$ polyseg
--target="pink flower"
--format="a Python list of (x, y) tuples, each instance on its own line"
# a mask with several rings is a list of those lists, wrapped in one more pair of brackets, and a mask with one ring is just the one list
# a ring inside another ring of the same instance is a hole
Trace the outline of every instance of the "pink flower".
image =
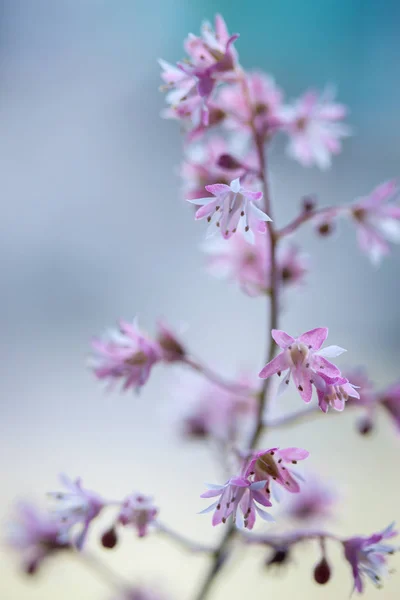
[(90, 524), (99, 514), (106, 504), (106, 503), (97, 493), (83, 488), (81, 479), (79, 478), (74, 481), (70, 480), (67, 476), (63, 475), (60, 478), (63, 484), (67, 488), (67, 492), (50, 492), (48, 495), (52, 497), (56, 502), (54, 509), (54, 514), (59, 521), (69, 527), (81, 524), (82, 528), (74, 541), (77, 548), (81, 550), (85, 542)]
[(98, 379), (105, 379), (111, 382), (119, 380), (123, 381), (123, 391), (133, 387), (137, 389), (144, 385), (148, 379), (152, 366), (161, 359), (161, 351), (158, 345), (141, 333), (135, 321), (133, 324), (120, 320), (120, 331), (112, 330), (108, 336), (102, 339), (97, 338), (93, 340), (92, 345), (94, 351), (93, 364), (93, 369)]
[(378, 186), (367, 196), (356, 201), (350, 209), (350, 213), (356, 225), (358, 242), (362, 251), (368, 255), (373, 264), (378, 265), (383, 257), (391, 252), (388, 242), (400, 243), (400, 206), (389, 203), (399, 191), (395, 181), (391, 180)]
[(340, 370), (326, 359), (326, 357), (337, 357), (346, 350), (338, 346), (330, 346), (324, 349), (320, 350), (328, 335), (328, 328), (316, 328), (305, 333), (296, 339), (281, 330), (272, 330), (271, 334), (274, 340), (283, 351), (262, 369), (259, 376), (264, 379), (276, 374), (280, 375), (285, 371), (279, 390), (280, 394), (289, 383), (292, 375), (296, 386), (303, 400), (307, 403), (311, 401), (312, 393), (312, 384), (323, 393), (326, 389), (326, 378), (332, 379), (341, 377)]
[[(219, 159), (229, 154), (230, 149), (226, 140), (220, 136), (214, 135), (203, 143), (190, 146), (187, 152), (186, 158), (181, 167), (180, 173), (184, 184), (184, 193), (185, 197), (191, 200), (204, 197), (204, 188), (209, 185), (217, 183), (223, 183), (228, 184), (231, 179), (243, 176), (246, 171), (245, 166), (240, 166), (239, 161), (237, 168), (225, 168), (219, 164)], [(244, 161), (247, 166), (255, 170), (257, 169), (257, 165), (253, 155), (246, 157)], [(208, 196), (212, 197), (211, 192)]]
[(343, 105), (335, 103), (331, 92), (325, 91), (319, 98), (317, 93), (313, 91), (308, 91), (291, 106), (284, 107), (280, 115), (283, 126), (289, 136), (288, 154), (302, 165), (306, 167), (316, 165), (323, 169), (329, 168), (331, 161), (331, 155), (340, 153), (341, 148), (341, 139), (348, 136), (350, 132), (349, 128), (341, 122), (346, 115), (346, 109)]
[(307, 478), (307, 486), (303, 487), (298, 494), (291, 495), (288, 499), (284, 512), (285, 516), (290, 518), (300, 523), (317, 523), (327, 520), (333, 516), (333, 511), (336, 505), (337, 497), (329, 487), (321, 482), (319, 479), (314, 478), (310, 480)]
[(300, 478), (299, 474), (295, 472), (292, 473), (288, 466), (289, 465), (297, 464), (298, 461), (306, 459), (309, 455), (308, 451), (301, 449), (292, 447), (283, 449), (273, 448), (266, 450), (262, 450), (254, 453), (246, 469), (246, 475), (254, 478), (254, 481), (264, 481), (265, 485), (262, 493), (268, 498), (270, 494), (271, 482), (275, 482), (283, 487), (289, 492), (296, 493), (300, 492), (300, 487), (295, 478)]
[(399, 432), (400, 430), (400, 382), (397, 382), (384, 391), (380, 396), (380, 404), (385, 408), (392, 418), (396, 427)]
[(392, 524), (380, 533), (373, 534), (369, 537), (353, 537), (343, 542), (345, 557), (350, 564), (352, 569), (354, 580), (354, 588), (357, 592), (362, 593), (364, 588), (363, 576), (368, 576), (377, 587), (381, 587), (383, 577), (389, 573), (386, 564), (387, 556), (392, 554), (398, 549), (386, 542), (398, 534), (394, 529), (394, 524)]
[(55, 519), (52, 515), (46, 514), (40, 514), (34, 506), (25, 503), (17, 505), (18, 515), (17, 520), (9, 524), (7, 540), (11, 547), (19, 551), (22, 555), (24, 570), (29, 574), (33, 574), (36, 572), (43, 560), (59, 551), (70, 548), (68, 531), (69, 527)]
[(184, 380), (180, 379), (181, 387), (177, 392), (182, 398), (185, 408), (188, 404), (188, 399), (193, 399), (194, 401), (183, 419), (184, 434), (191, 438), (205, 438), (210, 437), (226, 441), (233, 441), (251, 425), (256, 410), (255, 389), (247, 378), (240, 378), (237, 382), (243, 393), (239, 394), (227, 390), (205, 379), (191, 376)]
[[(222, 87), (218, 96), (218, 105), (228, 116), (226, 124), (233, 129), (243, 130), (248, 132), (252, 131), (252, 120), (260, 136), (264, 136), (272, 131), (279, 125), (279, 116), (282, 105), (283, 93), (276, 85), (272, 77), (266, 74), (258, 72), (245, 74), (245, 83), (238, 82), (232, 85)], [(244, 85), (247, 89), (245, 94)]]
[(351, 383), (346, 378), (342, 377), (333, 378), (333, 379), (322, 376), (326, 384), (325, 389), (317, 389), (318, 402), (319, 406), (324, 413), (328, 412), (330, 406), (337, 411), (343, 411), (346, 403), (349, 398), (359, 399), (359, 393)]
[(135, 493), (126, 498), (120, 511), (118, 518), (118, 522), (125, 526), (133, 526), (137, 531), (139, 537), (144, 537), (147, 533), (149, 525), (155, 521), (158, 511), (151, 497)]
[(113, 598), (113, 600), (166, 600), (164, 596), (162, 596), (155, 590), (150, 588), (144, 587), (134, 587)]
[(184, 103), (184, 116), (187, 116), (188, 112), (192, 115), (200, 108), (200, 123), (207, 125), (209, 121), (209, 111), (208, 106), (211, 95), (217, 82), (226, 80), (227, 76), (235, 78), (234, 70), (237, 63), (237, 55), (232, 45), (239, 35), (229, 35), (225, 22), (219, 14), (215, 18), (215, 31), (208, 22), (203, 25), (201, 38), (190, 34), (185, 41), (185, 49), (190, 58), (178, 63), (177, 68), (164, 61), (159, 61), (163, 69), (162, 77), (165, 83), (164, 88), (170, 90), (167, 96), (167, 103), (173, 106)]
[(203, 513), (214, 511), (212, 522), (213, 526), (226, 522), (228, 518), (232, 515), (234, 523), (241, 527), (252, 529), (255, 523), (257, 513), (263, 519), (267, 521), (275, 520), (265, 511), (258, 506), (258, 503), (265, 507), (273, 506), (268, 498), (258, 491), (265, 487), (266, 481), (251, 482), (249, 478), (241, 476), (231, 478), (223, 485), (208, 484), (209, 490), (205, 492), (200, 496), (203, 498), (213, 498), (219, 496), (220, 498), (202, 512)]
[(220, 183), (212, 185), (206, 186), (206, 190), (212, 194), (212, 198), (200, 198), (188, 201), (201, 206), (196, 213), (196, 220), (201, 219), (206, 217), (210, 225), (211, 232), (214, 232), (215, 226), (220, 228), (224, 239), (229, 239), (236, 231), (243, 216), (244, 218), (244, 234), (249, 241), (254, 242), (254, 232), (266, 232), (266, 227), (265, 222), (272, 220), (254, 203), (261, 200), (263, 196), (262, 192), (258, 192), (244, 189), (239, 179), (235, 179), (228, 185)]
[[(254, 236), (254, 242), (252, 245), (238, 232), (228, 240), (213, 239), (204, 244), (204, 249), (208, 255), (207, 263), (210, 271), (214, 276), (232, 281), (236, 281), (244, 292), (250, 296), (256, 296), (268, 293), (271, 287), (270, 274), (271, 266), (270, 262), (269, 243), (267, 243), (266, 235), (257, 233)], [(278, 248), (277, 258), (278, 268), (278, 280), (283, 286), (301, 283), (307, 271), (308, 262), (305, 256), (295, 245), (284, 245)]]

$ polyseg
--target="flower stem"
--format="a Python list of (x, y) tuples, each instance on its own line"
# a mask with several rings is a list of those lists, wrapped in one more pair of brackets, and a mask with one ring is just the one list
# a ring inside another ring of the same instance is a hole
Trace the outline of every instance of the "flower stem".
[(182, 362), (202, 375), (207, 379), (218, 386), (232, 393), (248, 398), (253, 393), (249, 390), (248, 386), (228, 381), (220, 375), (212, 370), (207, 366), (192, 357), (183, 357)]
[[(332, 207), (325, 207), (327, 208), (316, 209), (309, 211), (305, 211), (301, 213), (292, 221), (287, 225), (281, 229), (276, 232), (276, 238), (279, 239), (295, 232), (300, 226), (313, 218), (317, 216), (329, 215), (332, 211)], [(340, 212), (345, 208), (343, 207), (335, 207), (335, 211)]]
[(101, 561), (98, 557), (91, 553), (85, 552), (75, 552), (74, 556), (79, 559), (81, 563), (87, 567), (106, 583), (110, 588), (116, 589), (120, 592), (127, 592), (132, 586), (119, 575), (113, 571), (110, 567)]
[(158, 532), (167, 536), (167, 537), (175, 542), (186, 550), (195, 553), (208, 553), (210, 554), (214, 552), (214, 548), (199, 543), (191, 540), (183, 535), (175, 531), (164, 524), (160, 522), (156, 522)]

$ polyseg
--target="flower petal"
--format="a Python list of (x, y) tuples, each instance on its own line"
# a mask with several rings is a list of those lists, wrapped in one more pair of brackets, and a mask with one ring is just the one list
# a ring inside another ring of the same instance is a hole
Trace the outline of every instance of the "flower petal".
[(282, 352), (275, 358), (271, 361), (260, 371), (259, 376), (260, 378), (265, 379), (271, 376), (276, 373), (285, 371), (289, 366), (288, 359), (285, 352)]
[(328, 328), (316, 328), (312, 330), (306, 332), (299, 337), (299, 341), (304, 344), (311, 347), (314, 351), (319, 350), (326, 339), (328, 335)]
[(277, 344), (277, 345), (283, 349), (285, 349), (289, 346), (295, 342), (295, 339), (284, 331), (280, 330), (273, 329), (271, 333), (271, 335), (274, 340)]
[(338, 356), (347, 351), (347, 350), (341, 347), (335, 345), (331, 345), (318, 351), (317, 354), (326, 358), (333, 358)]

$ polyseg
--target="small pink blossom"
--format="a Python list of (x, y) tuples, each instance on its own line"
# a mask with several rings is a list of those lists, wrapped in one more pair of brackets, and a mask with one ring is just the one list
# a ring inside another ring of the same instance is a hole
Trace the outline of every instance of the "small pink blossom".
[(175, 67), (164, 61), (159, 61), (163, 70), (162, 77), (165, 83), (164, 89), (169, 90), (167, 97), (168, 104), (179, 109), (180, 105), (184, 105), (182, 117), (192, 116), (200, 111), (200, 117), (193, 120), (198, 124), (209, 125), (209, 104), (212, 93), (217, 82), (236, 77), (234, 72), (237, 64), (237, 55), (232, 43), (238, 38), (238, 34), (230, 35), (222, 17), (218, 14), (215, 18), (215, 31), (208, 22), (202, 25), (201, 37), (190, 34), (186, 40), (184, 45), (189, 58), (177, 63)]
[(273, 506), (269, 500), (260, 490), (265, 487), (266, 482), (262, 481), (252, 482), (248, 477), (240, 476), (230, 478), (224, 485), (208, 484), (209, 490), (205, 492), (200, 496), (203, 498), (213, 498), (218, 496), (220, 498), (202, 512), (203, 513), (214, 511), (212, 522), (213, 526), (226, 522), (231, 515), (234, 522), (240, 527), (252, 529), (255, 523), (256, 515), (267, 521), (275, 520), (265, 511), (258, 506), (258, 503), (265, 507)]
[(10, 546), (21, 553), (24, 570), (29, 574), (34, 574), (45, 559), (61, 550), (70, 549), (69, 536), (69, 527), (65, 524), (61, 523), (50, 514), (42, 514), (32, 505), (26, 503), (22, 503), (17, 506), (17, 519), (9, 524), (8, 531), (7, 540)]
[(119, 330), (112, 330), (105, 338), (96, 338), (91, 342), (94, 353), (92, 362), (94, 372), (99, 379), (105, 379), (110, 382), (123, 381), (123, 391), (132, 388), (139, 388), (145, 384), (150, 374), (151, 369), (155, 363), (161, 360), (161, 351), (159, 345), (140, 332), (136, 322), (132, 323), (121, 320), (119, 324)]
[(226, 125), (233, 129), (251, 132), (254, 123), (258, 134), (262, 137), (274, 130), (280, 123), (279, 116), (282, 105), (283, 94), (271, 76), (260, 72), (253, 72), (244, 75), (245, 81), (222, 87), (218, 96), (218, 105), (227, 115)]
[(240, 180), (237, 178), (228, 185), (220, 183), (212, 185), (206, 186), (206, 190), (211, 193), (214, 197), (200, 198), (188, 201), (201, 206), (196, 213), (196, 220), (206, 218), (210, 225), (210, 233), (216, 231), (215, 227), (220, 228), (223, 238), (228, 239), (236, 232), (242, 217), (244, 222), (243, 229), (243, 233), (250, 242), (254, 242), (254, 236), (255, 232), (265, 232), (266, 228), (265, 221), (271, 221), (270, 217), (259, 208), (255, 203), (260, 201), (263, 196), (262, 192), (247, 190), (240, 184)]
[(388, 387), (385, 391), (380, 394), (380, 404), (384, 407), (391, 417), (398, 431), (400, 431), (400, 381)]
[(311, 479), (307, 478), (307, 486), (302, 487), (299, 493), (289, 496), (284, 512), (285, 517), (288, 517), (293, 520), (304, 524), (319, 523), (330, 519), (333, 515), (337, 500), (337, 496), (332, 489), (318, 479), (314, 478)]
[(298, 448), (291, 447), (282, 449), (276, 448), (271, 448), (267, 450), (263, 450), (253, 453), (246, 469), (246, 475), (254, 478), (254, 481), (264, 481), (265, 485), (261, 493), (269, 498), (271, 490), (271, 482), (278, 484), (290, 493), (297, 493), (301, 490), (296, 478), (301, 479), (300, 475), (287, 466), (294, 465), (299, 461), (306, 459), (309, 455), (308, 451)]
[(341, 149), (341, 139), (350, 135), (350, 129), (341, 122), (346, 115), (346, 108), (342, 105), (334, 102), (333, 94), (327, 90), (319, 97), (315, 91), (308, 91), (292, 105), (283, 108), (280, 115), (283, 126), (289, 136), (288, 154), (302, 165), (308, 167), (316, 165), (323, 169), (329, 168), (331, 162), (331, 156), (339, 153)]
[[(255, 233), (254, 242), (252, 245), (238, 232), (228, 240), (211, 239), (204, 245), (204, 249), (207, 254), (207, 262), (210, 272), (215, 276), (219, 278), (237, 282), (242, 290), (250, 296), (256, 296), (268, 293), (271, 287), (270, 273), (271, 267), (269, 244), (266, 235)], [(306, 255), (293, 245), (282, 245), (277, 251), (278, 282), (283, 286), (301, 284), (308, 270), (308, 261)]]
[(388, 203), (398, 194), (398, 189), (396, 181), (392, 180), (378, 186), (367, 196), (358, 200), (351, 206), (350, 213), (356, 225), (357, 237), (360, 248), (368, 255), (373, 264), (378, 265), (383, 257), (390, 253), (390, 246), (387, 242), (400, 243), (400, 206)]
[(55, 500), (54, 513), (55, 517), (62, 523), (70, 527), (77, 525), (83, 525), (74, 542), (77, 548), (81, 550), (86, 539), (90, 524), (97, 517), (104, 507), (106, 503), (98, 494), (83, 487), (80, 477), (74, 481), (70, 480), (67, 476), (63, 475), (60, 478), (67, 491), (57, 492), (51, 492), (47, 494)]
[(381, 587), (383, 578), (388, 575), (388, 571), (386, 563), (388, 555), (392, 554), (398, 549), (387, 542), (398, 534), (394, 529), (394, 524), (392, 524), (380, 533), (373, 534), (369, 537), (355, 537), (345, 540), (343, 544), (346, 559), (350, 564), (352, 569), (354, 581), (354, 588), (357, 592), (362, 593), (364, 589), (364, 576), (368, 576), (377, 587)]
[(143, 537), (147, 534), (149, 525), (154, 522), (158, 513), (158, 508), (155, 506), (152, 498), (144, 495), (135, 493), (127, 497), (124, 502), (118, 516), (118, 522), (125, 526), (133, 526), (137, 531), (139, 537)]
[(279, 387), (279, 393), (283, 392), (289, 383), (292, 376), (303, 400), (308, 403), (312, 397), (312, 384), (320, 391), (324, 392), (327, 386), (325, 378), (333, 379), (341, 377), (340, 370), (325, 358), (328, 357), (336, 357), (346, 351), (338, 346), (330, 346), (320, 350), (328, 335), (328, 328), (316, 328), (305, 333), (296, 339), (281, 330), (272, 330), (271, 334), (277, 345), (281, 348), (282, 352), (262, 369), (259, 375), (263, 380), (277, 373), (280, 377), (283, 372), (283, 380)]
[(327, 413), (330, 407), (339, 412), (344, 410), (348, 398), (359, 399), (359, 393), (351, 383), (345, 377), (330, 378), (322, 376), (326, 384), (325, 390), (317, 389), (318, 402), (319, 406), (324, 413)]

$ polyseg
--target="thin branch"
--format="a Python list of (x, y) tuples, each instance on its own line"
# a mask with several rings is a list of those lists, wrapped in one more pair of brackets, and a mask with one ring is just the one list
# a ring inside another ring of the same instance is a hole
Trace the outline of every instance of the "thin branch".
[(248, 398), (252, 393), (248, 386), (226, 380), (226, 379), (193, 357), (184, 357), (182, 360), (183, 363), (202, 375), (207, 379), (218, 386), (234, 394)]
[(266, 428), (271, 429), (280, 428), (292, 425), (302, 421), (307, 421), (312, 417), (316, 418), (320, 415), (324, 414), (319, 408), (318, 406), (309, 406), (302, 409), (288, 414), (283, 416), (270, 419), (266, 419), (264, 422)]
[(310, 210), (312, 211), (305, 211), (299, 214), (294, 220), (284, 227), (276, 232), (277, 240), (291, 234), (297, 230), (301, 225), (307, 222), (317, 216), (329, 215), (333, 211), (335, 211), (336, 215), (341, 211), (345, 209), (345, 207), (325, 207), (325, 208)]
[(207, 546), (192, 540), (181, 534), (175, 531), (169, 527), (164, 524), (157, 521), (156, 526), (158, 532), (164, 535), (179, 545), (186, 550), (195, 553), (212, 553), (216, 550), (213, 547)]
[(130, 589), (132, 588), (132, 584), (128, 582), (121, 576), (113, 571), (112, 569), (96, 556), (87, 552), (79, 552), (77, 551), (72, 555), (76, 558), (83, 564), (93, 572), (108, 585), (112, 588), (126, 593)]

